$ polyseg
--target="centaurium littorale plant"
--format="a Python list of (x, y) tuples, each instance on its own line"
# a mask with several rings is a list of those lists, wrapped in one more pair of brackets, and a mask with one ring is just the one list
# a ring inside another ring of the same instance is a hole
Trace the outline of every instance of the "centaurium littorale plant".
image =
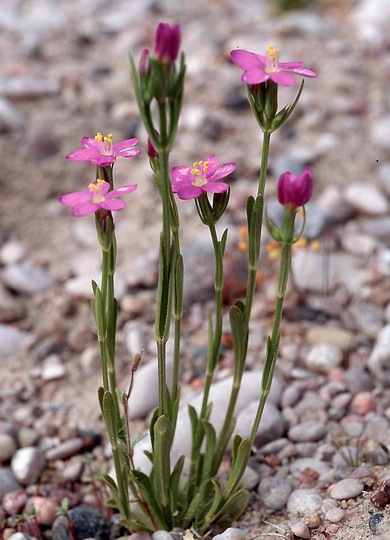
[[(184, 54), (180, 53), (181, 35), (180, 26), (160, 23), (156, 32), (153, 52), (143, 49), (138, 64), (131, 58), (131, 78), (140, 114), (148, 136), (147, 152), (155, 186), (160, 197), (162, 211), (155, 323), (156, 352), (158, 371), (158, 404), (150, 423), (150, 449), (147, 453), (152, 466), (148, 472), (138, 469), (131, 440), (128, 407), (140, 356), (135, 357), (127, 392), (117, 388), (115, 369), (115, 341), (117, 306), (114, 293), (116, 243), (112, 211), (122, 210), (124, 203), (117, 197), (135, 190), (134, 184), (115, 189), (113, 178), (113, 167), (117, 157), (132, 157), (138, 154), (137, 138), (113, 144), (111, 135), (82, 138), (82, 148), (66, 156), (73, 161), (89, 161), (97, 167), (95, 181), (89, 184), (87, 191), (71, 193), (60, 198), (60, 202), (71, 207), (75, 217), (95, 213), (97, 230), (103, 256), (101, 285), (93, 284), (92, 306), (96, 321), (102, 361), (103, 384), (98, 394), (112, 449), (116, 478), (105, 477), (113, 495), (108, 504), (120, 509), (123, 524), (131, 531), (194, 527), (202, 535), (213, 522), (226, 527), (243, 512), (249, 496), (240, 485), (258, 429), (266, 400), (270, 390), (278, 352), (283, 306), (291, 263), (291, 246), (300, 237), (293, 232), (297, 208), (309, 202), (312, 190), (311, 169), (305, 169), (298, 177), (286, 172), (281, 176), (277, 188), (279, 199), (285, 208), (284, 220), (280, 230), (266, 218), (266, 225), (282, 247), (278, 288), (272, 332), (268, 338), (262, 378), (259, 382), (259, 403), (250, 434), (245, 437), (235, 435), (232, 448), (230, 473), (223, 483), (219, 477), (220, 467), (235, 428), (235, 409), (246, 361), (252, 306), (255, 294), (264, 212), (264, 199), (271, 134), (290, 118), (302, 91), (302, 84), (294, 103), (278, 111), (278, 86), (292, 86), (295, 76), (315, 77), (315, 73), (305, 68), (302, 62), (278, 63), (279, 50), (269, 46), (266, 56), (240, 50), (231, 52), (232, 61), (245, 71), (241, 79), (247, 86), (249, 103), (263, 133), (259, 181), (256, 194), (248, 198), (246, 211), (248, 238), (248, 274), (245, 298), (236, 300), (229, 310), (234, 359), (233, 382), (222, 428), (217, 432), (209, 420), (212, 407), (219, 407), (210, 401), (210, 390), (221, 355), (224, 273), (224, 260), (228, 231), (218, 235), (217, 226), (227, 208), (232, 184), (225, 179), (236, 170), (236, 163), (230, 162), (220, 163), (212, 152), (190, 165), (169, 166), (170, 155), (178, 128), (184, 88), (185, 70)], [(191, 455), (182, 455), (175, 464), (170, 461), (180, 401), (181, 328), (183, 316), (184, 262), (180, 247), (180, 222), (175, 194), (185, 205), (193, 200), (201, 222), (208, 227), (214, 251), (214, 301), (208, 313), (208, 346), (205, 361), (204, 386), (200, 408), (188, 407), (192, 433)], [(173, 379), (171, 388), (167, 383), (167, 341), (173, 338)]]

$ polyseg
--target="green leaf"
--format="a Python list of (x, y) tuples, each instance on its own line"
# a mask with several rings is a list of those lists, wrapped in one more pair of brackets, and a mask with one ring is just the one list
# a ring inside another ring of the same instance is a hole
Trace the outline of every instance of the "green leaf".
[(159, 525), (164, 527), (163, 523), (165, 523), (163, 511), (160, 505), (161, 501), (158, 497), (156, 493), (152, 482), (149, 476), (142, 472), (138, 470), (133, 470), (133, 477), (135, 481), (141, 490), (143, 496), (146, 500), (149, 506), (156, 521), (157, 521), (161, 524)]
[(233, 440), (232, 451), (232, 461), (233, 463), (236, 461), (237, 457), (238, 448), (242, 441), (242, 437), (238, 434), (236, 434)]
[(242, 373), (244, 369), (246, 356), (248, 333), (248, 328), (243, 311), (243, 303), (239, 304), (235, 303), (230, 310), (230, 321), (233, 341), (234, 363), (234, 380), (237, 384), (240, 381)]
[(103, 303), (102, 295), (100, 290), (96, 283), (95, 284), (94, 297), (93, 301), (94, 313), (95, 320), (97, 328), (98, 340), (99, 342), (103, 342), (106, 336), (105, 325), (105, 307)]
[(219, 522), (223, 528), (228, 527), (231, 523), (239, 518), (242, 514), (247, 506), (249, 498), (249, 493), (244, 489), (240, 489), (232, 495), (220, 509), (217, 514), (215, 519)]
[(223, 498), (227, 499), (231, 496), (242, 477), (243, 474), (247, 466), (250, 455), (251, 448), (250, 443), (248, 439), (243, 439), (240, 443), (237, 449), (236, 454), (236, 459), (232, 464), (232, 468), (227, 482), (223, 492)]
[(115, 498), (118, 494), (118, 488), (116, 483), (113, 479), (113, 478), (106, 474), (104, 475), (103, 476), (103, 480), (106, 482)]
[(262, 225), (263, 215), (263, 197), (260, 193), (253, 202), (247, 202), (247, 212), (249, 212), (249, 208), (251, 208), (251, 214), (248, 220), (248, 253), (249, 263), (251, 267), (255, 268), (258, 262), (260, 251), (260, 242)]
[(165, 516), (168, 516), (170, 499), (169, 495), (170, 475), (170, 454), (173, 438), (173, 429), (172, 424), (168, 417), (161, 415), (154, 424), (154, 440), (153, 457), (154, 461), (153, 474), (153, 482), (156, 495), (157, 498), (161, 503)]
[(210, 476), (212, 476), (214, 456), (215, 456), (216, 442), (216, 433), (214, 428), (211, 423), (204, 420), (201, 421), (205, 433), (206, 443), (203, 466), (201, 481), (203, 483), (210, 479)]
[(104, 393), (105, 391), (103, 387), (99, 387), (98, 392), (98, 399), (100, 407), (102, 413), (103, 415), (103, 401)]
[(225, 229), (225, 230), (223, 233), (220, 241), (222, 257), (224, 255), (226, 247), (228, 233), (228, 229)]
[(111, 446), (116, 449), (117, 444), (115, 428), (116, 418), (116, 412), (114, 400), (110, 391), (106, 391), (103, 396), (103, 404), (102, 411), (103, 417), (105, 422), (109, 437)]
[(195, 409), (192, 405), (188, 404), (188, 411), (191, 424), (192, 438), (192, 440), (194, 440), (196, 431), (197, 430), (198, 420), (198, 415)]
[(183, 279), (184, 271), (183, 258), (181, 254), (177, 258), (175, 268), (175, 284), (174, 307), (174, 315), (176, 319), (181, 319), (183, 316)]
[(181, 455), (176, 464), (170, 477), (170, 485), (171, 507), (174, 513), (177, 507), (177, 503), (179, 495), (179, 490), (180, 480), (185, 460), (185, 455)]

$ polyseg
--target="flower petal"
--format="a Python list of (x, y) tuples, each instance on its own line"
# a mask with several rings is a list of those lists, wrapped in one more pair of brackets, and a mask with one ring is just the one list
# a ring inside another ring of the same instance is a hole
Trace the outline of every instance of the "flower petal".
[(186, 166), (176, 166), (171, 169), (171, 174), (172, 178), (175, 182), (184, 180), (191, 181), (193, 180), (193, 176), (191, 172), (192, 167)]
[(94, 158), (99, 155), (99, 151), (97, 149), (87, 148), (89, 149), (85, 148), (84, 149), (80, 149), (73, 152), (67, 155), (66, 158), (67, 159), (71, 161), (79, 161), (77, 162), (86, 161), (90, 161)]
[(83, 137), (80, 142), (83, 147), (87, 149), (96, 149), (96, 151), (99, 151), (99, 144), (94, 137)]
[(89, 192), (71, 192), (73, 193), (66, 194), (62, 196), (58, 199), (60, 203), (66, 206), (71, 206), (71, 207), (81, 203), (89, 202), (91, 199), (91, 193)]
[(208, 180), (211, 181), (215, 181), (225, 177), (233, 172), (236, 168), (236, 164), (233, 162), (228, 162), (230, 163), (225, 163), (219, 166), (211, 176), (207, 176)]
[(269, 75), (270, 79), (277, 84), (278, 84), (282, 86), (291, 86), (295, 84), (295, 80), (294, 77), (283, 71), (279, 71), (275, 72), (271, 72)]
[(299, 75), (309, 77), (316, 77), (317, 75), (317, 73), (309, 69), (303, 68), (298, 68), (294, 68), (290, 70)]
[(106, 195), (106, 199), (110, 199), (114, 197), (121, 196), (125, 194), (130, 193), (136, 190), (138, 186), (136, 185), (138, 184), (133, 184), (131, 185), (123, 186), (113, 190)]
[(304, 66), (304, 62), (278, 62), (278, 66), (280, 70), (291, 70), (296, 68), (300, 68)]
[(242, 82), (246, 84), (258, 84), (262, 83), (266, 81), (270, 78), (269, 74), (265, 72), (263, 68), (257, 68), (259, 69), (248, 71), (246, 71), (241, 77)]
[(249, 51), (243, 50), (233, 50), (230, 54), (232, 61), (239, 67), (247, 71), (264, 67), (266, 65), (266, 61), (265, 57)]
[(124, 209), (126, 205), (124, 201), (113, 198), (114, 199), (107, 199), (99, 204), (100, 207), (105, 209), (108, 210), (115, 211), (119, 211)]
[(94, 213), (99, 209), (99, 205), (91, 202), (83, 202), (85, 203), (76, 204), (72, 209), (72, 215), (76, 217), (80, 217), (88, 215), (92, 213)]
[(226, 192), (229, 188), (229, 185), (223, 182), (210, 182), (210, 183), (203, 185), (202, 188), (204, 191), (212, 193), (222, 193)]
[(113, 164), (116, 160), (115, 156), (109, 155), (95, 155), (91, 161), (94, 165), (101, 167), (104, 167)]
[(199, 197), (202, 193), (202, 189), (199, 187), (188, 184), (188, 185), (179, 186), (181, 187), (177, 190), (178, 197), (181, 199), (186, 200), (195, 198)]

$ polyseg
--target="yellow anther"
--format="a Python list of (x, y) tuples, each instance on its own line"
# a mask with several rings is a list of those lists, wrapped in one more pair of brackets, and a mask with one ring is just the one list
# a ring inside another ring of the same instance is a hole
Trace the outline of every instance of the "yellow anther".
[(98, 132), (95, 137), (96, 142), (103, 142), (103, 136), (101, 132)]
[(198, 168), (193, 168), (191, 171), (192, 175), (196, 176), (200, 176), (201, 172)]
[(205, 163), (201, 160), (200, 162), (199, 160), (199, 167), (202, 168), (203, 164)]
[(269, 59), (273, 62), (275, 62), (278, 58), (280, 50), (279, 49), (272, 46), (273, 45), (268, 45), (270, 46), (267, 46), (267, 55)]
[(104, 137), (104, 142), (108, 144), (111, 144), (112, 142), (113, 136), (111, 133), (109, 134), (108, 135)]
[(313, 240), (310, 245), (311, 250), (315, 252), (316, 252), (320, 251), (321, 247), (320, 241), (318, 240)]
[(101, 188), (105, 182), (105, 180), (101, 179), (97, 179), (96, 182), (99, 188)]
[(198, 168), (199, 165), (198, 162), (194, 162), (193, 164), (193, 168), (196, 168), (194, 169)]
[(99, 189), (100, 186), (95, 184), (96, 183), (90, 183), (88, 187), (90, 187), (88, 188), (96, 193), (98, 193)]

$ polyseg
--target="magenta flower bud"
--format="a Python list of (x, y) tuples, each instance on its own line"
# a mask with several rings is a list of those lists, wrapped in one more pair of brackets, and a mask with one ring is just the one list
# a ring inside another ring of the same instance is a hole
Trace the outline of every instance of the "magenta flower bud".
[(153, 144), (149, 137), (148, 136), (147, 147), (147, 152), (148, 156), (152, 159), (160, 157), (154, 146), (153, 145)]
[(311, 198), (313, 188), (312, 173), (311, 169), (307, 166), (300, 175), (295, 175), (289, 172), (286, 172), (281, 175), (278, 182), (277, 187), (278, 200), (283, 205), (290, 205), (296, 207), (304, 206)]
[(159, 23), (156, 31), (155, 40), (155, 56), (161, 61), (168, 62), (174, 62), (177, 58), (180, 46), (181, 38), (180, 26), (177, 24), (172, 26), (166, 23)]
[(141, 53), (140, 57), (139, 68), (141, 76), (145, 76), (148, 74), (149, 70), (149, 50), (146, 48), (144, 48)]

